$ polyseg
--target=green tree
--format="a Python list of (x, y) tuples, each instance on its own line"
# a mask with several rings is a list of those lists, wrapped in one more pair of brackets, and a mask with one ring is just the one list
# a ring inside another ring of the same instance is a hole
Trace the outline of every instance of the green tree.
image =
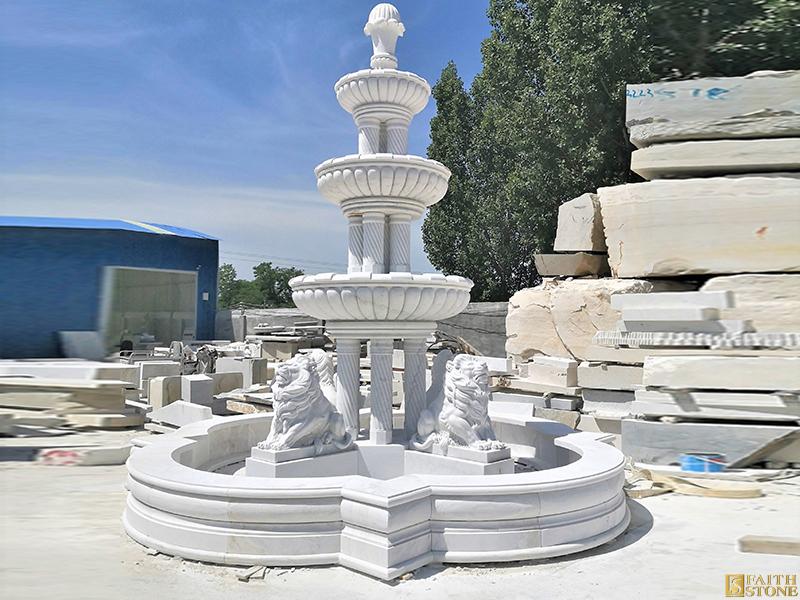
[(253, 268), (254, 282), (260, 291), (262, 296), (264, 305), (270, 307), (290, 307), (294, 306), (289, 280), (299, 275), (303, 275), (303, 271), (293, 267), (274, 267), (271, 262), (262, 262)]
[[(424, 243), (433, 265), (447, 272), (458, 272), (475, 280), (473, 300), (505, 300), (516, 290), (538, 282), (532, 255), (551, 250), (558, 204), (582, 193), (626, 180), (628, 148), (623, 130), (625, 81), (640, 81), (647, 75), (647, 60), (643, 52), (645, 15), (641, 0), (608, 1), (570, 0), (491, 0), (488, 13), (493, 30), (482, 46), (483, 67), (467, 96), (459, 80), (454, 82), (455, 66), (447, 65), (436, 88), (437, 116), (432, 124), (430, 155), (453, 169), (457, 188), (445, 196), (443, 218), (433, 206), (424, 225)], [(455, 229), (464, 241), (454, 248)], [(463, 105), (471, 107), (469, 111), (453, 109)], [(443, 125), (435, 123), (441, 114)]]
[(259, 263), (253, 270), (255, 280), (247, 280), (237, 279), (237, 274), (234, 267), (227, 263), (220, 266), (218, 276), (218, 302), (220, 308), (232, 308), (242, 305), (249, 307), (294, 307), (291, 295), (291, 289), (288, 283), (291, 278), (304, 274), (301, 270), (291, 267), (275, 267), (269, 262)]
[(659, 79), (680, 79), (711, 76), (741, 76), (757, 70), (777, 70), (796, 69), (800, 64), (800, 2), (795, 0), (650, 0), (648, 13), (649, 17), (648, 27), (654, 75)]
[(231, 306), (231, 301), (233, 297), (235, 290), (237, 275), (235, 268), (230, 263), (225, 263), (219, 266), (218, 273), (218, 306), (221, 308), (227, 308)]

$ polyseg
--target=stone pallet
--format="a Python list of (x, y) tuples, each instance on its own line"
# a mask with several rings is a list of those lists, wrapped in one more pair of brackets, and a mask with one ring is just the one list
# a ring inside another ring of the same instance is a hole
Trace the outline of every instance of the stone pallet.
[(740, 333), (707, 333), (685, 332), (642, 332), (598, 331), (593, 338), (593, 342), (598, 346), (614, 348), (618, 347), (637, 348), (681, 347), (726, 348), (754, 348), (800, 350), (800, 333), (778, 333), (762, 332)]

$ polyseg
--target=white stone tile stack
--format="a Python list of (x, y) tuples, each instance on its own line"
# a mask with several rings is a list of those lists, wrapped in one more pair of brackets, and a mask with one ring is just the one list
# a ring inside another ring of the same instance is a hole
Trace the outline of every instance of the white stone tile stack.
[[(625, 121), (635, 147), (631, 169), (648, 181), (603, 188), (562, 204), (554, 249), (559, 254), (536, 256), (543, 284), (516, 293), (509, 301), (506, 350), (523, 369), (519, 378), (544, 377), (536, 362), (547, 356), (579, 361), (575, 386), (583, 398), (579, 428), (607, 427), (632, 437), (627, 449), (637, 460), (671, 462), (682, 452), (727, 447), (736, 455), (786, 432), (800, 418), (796, 388), (786, 388), (777, 374), (756, 390), (723, 379), (736, 368), (746, 380), (759, 359), (774, 361), (773, 372), (794, 368), (800, 354), (800, 71), (755, 73), (745, 77), (628, 85)], [(652, 382), (657, 361), (691, 361), (679, 367), (724, 378), (711, 387), (685, 379), (677, 388)], [(736, 447), (724, 444), (725, 435), (709, 435), (707, 426), (739, 428), (730, 432)], [(781, 456), (788, 462), (800, 461), (800, 448), (783, 448)], [(611, 278), (603, 278), (597, 260), (606, 252)], [(669, 423), (663, 417), (692, 423)]]

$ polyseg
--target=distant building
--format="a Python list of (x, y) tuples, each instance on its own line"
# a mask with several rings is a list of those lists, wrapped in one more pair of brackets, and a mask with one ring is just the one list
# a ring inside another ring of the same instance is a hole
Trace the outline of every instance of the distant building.
[(217, 291), (218, 241), (205, 234), (172, 226), (131, 221), (0, 216), (0, 358), (61, 357), (58, 331), (96, 331), (100, 333), (108, 351), (116, 351), (125, 342), (141, 347), (189, 338), (213, 339)]

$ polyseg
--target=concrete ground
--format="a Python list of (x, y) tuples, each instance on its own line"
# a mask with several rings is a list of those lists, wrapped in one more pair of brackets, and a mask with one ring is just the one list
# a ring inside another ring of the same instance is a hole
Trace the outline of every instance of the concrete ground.
[(746, 534), (800, 536), (800, 478), (765, 484), (766, 497), (743, 500), (710, 499), (669, 494), (631, 502), (632, 522), (627, 532), (613, 543), (574, 556), (530, 562), (479, 566), (431, 566), (419, 570), (408, 580), (388, 584), (339, 567), (269, 569), (264, 580), (237, 581), (238, 569), (200, 564), (162, 556), (150, 556), (124, 533), (120, 518), (125, 498), (125, 466), (53, 467), (30, 462), (14, 454), (0, 454), (0, 599), (92, 600), (165, 598), (198, 600), (268, 598), (336, 599), (442, 597), (515, 599), (598, 598), (696, 599), (723, 598), (725, 573), (797, 573), (800, 569), (798, 557), (738, 553), (735, 540)]

